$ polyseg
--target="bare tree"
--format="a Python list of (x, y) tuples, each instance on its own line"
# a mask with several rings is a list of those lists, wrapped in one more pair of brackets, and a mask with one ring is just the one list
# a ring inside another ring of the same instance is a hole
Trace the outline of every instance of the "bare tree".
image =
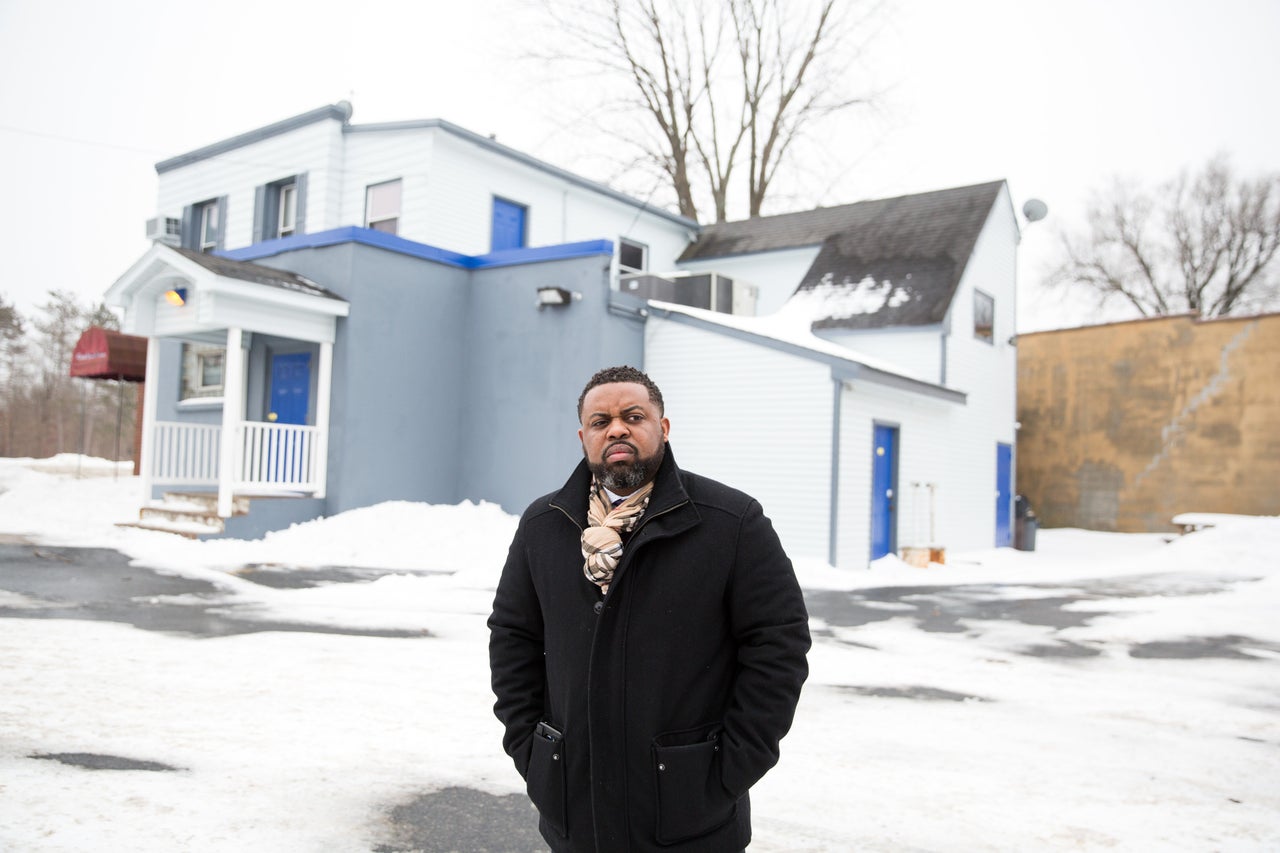
[[(681, 214), (696, 220), (702, 202), (709, 202), (717, 222), (727, 219), (732, 193), (742, 184), (749, 216), (760, 216), (772, 184), (799, 139), (822, 119), (868, 100), (869, 93), (851, 91), (848, 73), (869, 37), (870, 24), (880, 8), (880, 0), (722, 0), (579, 0), (569, 3), (546, 0), (547, 13), (574, 46), (543, 57), (558, 63), (581, 63), (621, 84), (622, 96), (606, 104), (616, 136), (637, 149), (636, 162), (655, 166), (669, 183)], [(615, 120), (627, 114), (639, 121), (618, 125)]]
[(11, 455), (15, 444), (17, 426), (16, 421), (19, 401), (26, 386), (25, 356), (26, 352), (26, 330), (22, 316), (15, 307), (0, 296), (0, 367), (4, 382), (4, 392), (3, 407), (0, 411), (0, 419), (3, 423), (0, 436), (3, 442), (0, 446), (0, 455)]
[(1237, 179), (1226, 157), (1219, 155), (1194, 176), (1185, 172), (1153, 190), (1117, 180), (1105, 193), (1095, 194), (1088, 208), (1088, 234), (1063, 236), (1063, 260), (1049, 278), (1054, 285), (1087, 287), (1096, 292), (1103, 303), (1120, 297), (1144, 316), (1191, 312), (1208, 318), (1275, 307), (1280, 294), (1280, 262), (1275, 261), (1280, 245), (1280, 174)]

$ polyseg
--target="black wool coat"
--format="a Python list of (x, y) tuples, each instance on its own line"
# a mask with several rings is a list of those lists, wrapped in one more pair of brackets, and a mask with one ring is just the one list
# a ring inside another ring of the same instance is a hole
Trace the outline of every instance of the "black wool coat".
[(540, 830), (553, 851), (604, 853), (683, 851), (738, 853), (750, 842), (749, 788), (779, 759), (779, 742), (790, 727), (807, 669), (808, 617), (793, 568), (760, 504), (746, 494), (678, 468), (668, 445), (645, 515), (628, 540), (607, 596), (584, 577), (579, 535), (585, 525), (590, 473), (584, 461), (560, 491), (535, 500), (521, 517), (495, 596), (490, 628), (490, 662), (496, 715), (505, 727), (504, 744), (540, 813)]

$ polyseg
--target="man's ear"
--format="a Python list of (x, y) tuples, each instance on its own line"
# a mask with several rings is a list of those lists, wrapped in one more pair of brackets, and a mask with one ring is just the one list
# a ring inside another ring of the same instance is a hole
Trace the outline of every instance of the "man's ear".
[(660, 421), (663, 433), (664, 442), (669, 441), (670, 424), (667, 418), (663, 417)]

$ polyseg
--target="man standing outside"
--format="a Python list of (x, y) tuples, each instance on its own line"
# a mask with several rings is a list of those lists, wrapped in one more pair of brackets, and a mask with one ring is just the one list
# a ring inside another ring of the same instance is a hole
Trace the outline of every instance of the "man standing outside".
[(496, 714), (505, 727), (504, 744), (540, 813), (540, 831), (553, 851), (739, 853), (750, 843), (749, 788), (775, 764), (807, 673), (808, 619), (799, 585), (772, 526), (755, 499), (715, 481), (681, 470), (673, 458), (661, 392), (646, 374), (629, 366), (602, 369), (589, 380), (578, 402), (583, 460), (560, 491), (535, 500), (521, 517), (496, 593), (490, 624), (490, 662)]

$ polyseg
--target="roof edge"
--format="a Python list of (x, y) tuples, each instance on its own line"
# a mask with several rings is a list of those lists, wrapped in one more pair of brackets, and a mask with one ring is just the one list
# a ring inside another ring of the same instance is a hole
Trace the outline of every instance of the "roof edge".
[(225, 139), (156, 163), (155, 168), (157, 174), (162, 174), (184, 166), (220, 155), (239, 148), (325, 120), (336, 120), (346, 125), (354, 110), (348, 101), (340, 101)]
[(649, 310), (665, 319), (720, 333), (737, 339), (808, 359), (830, 367), (834, 377), (843, 380), (866, 379), (880, 384), (961, 404), (967, 404), (967, 393), (871, 365), (860, 359), (851, 350), (848, 356), (839, 355), (777, 338), (758, 332), (716, 322), (710, 319), (685, 312), (684, 307), (649, 300)]
[(348, 125), (343, 132), (355, 133), (408, 130), (435, 129), (447, 132), (464, 141), (539, 170), (582, 188), (608, 196), (650, 214), (698, 232), (702, 226), (696, 221), (649, 204), (620, 191), (578, 175), (487, 137), (443, 119), (430, 119), (377, 123), (361, 125)]

